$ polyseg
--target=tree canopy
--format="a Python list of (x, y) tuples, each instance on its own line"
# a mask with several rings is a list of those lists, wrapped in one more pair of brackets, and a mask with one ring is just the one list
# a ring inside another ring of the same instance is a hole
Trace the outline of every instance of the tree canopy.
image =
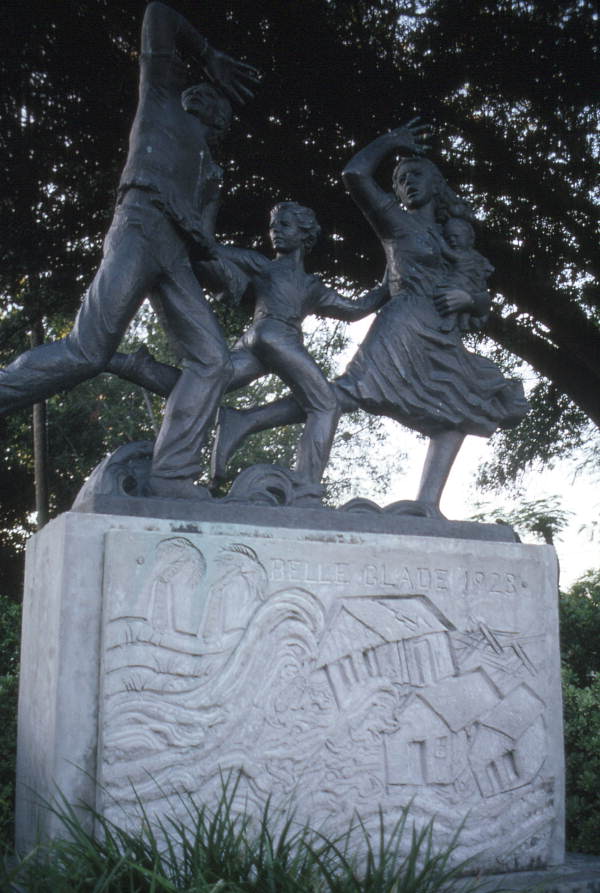
[[(325, 234), (311, 264), (329, 281), (364, 289), (382, 275), (385, 260), (376, 238), (343, 189), (340, 172), (353, 153), (382, 132), (418, 114), (435, 128), (431, 157), (439, 163), (452, 186), (471, 201), (480, 220), (477, 246), (495, 265), (492, 287), (495, 301), (488, 331), (509, 366), (508, 350), (544, 376), (532, 393), (534, 411), (522, 429), (506, 436), (505, 462), (492, 471), (492, 480), (513, 475), (517, 464), (582, 443), (591, 426), (600, 426), (600, 297), (597, 286), (599, 193), (596, 178), (598, 150), (598, 13), (592, 0), (465, 0), (459, 11), (452, 0), (232, 0), (204, 6), (193, 0), (173, 0), (172, 5), (189, 18), (213, 45), (257, 66), (264, 76), (254, 99), (242, 109), (220, 156), (228, 178), (218, 232), (237, 243), (251, 246), (266, 229), (267, 211), (276, 200), (293, 199), (314, 207)], [(60, 3), (3, 4), (0, 10), (0, 108), (5, 175), (1, 189), (3, 262), (0, 268), (0, 362), (5, 363), (28, 344), (28, 331), (41, 319), (55, 336), (66, 330), (98, 262), (102, 237), (109, 223), (136, 98), (137, 53), (144, 0), (64, 0)], [(25, 472), (13, 462), (1, 477), (19, 487), (17, 501), (27, 490)], [(22, 415), (2, 428), (12, 445), (26, 430)]]

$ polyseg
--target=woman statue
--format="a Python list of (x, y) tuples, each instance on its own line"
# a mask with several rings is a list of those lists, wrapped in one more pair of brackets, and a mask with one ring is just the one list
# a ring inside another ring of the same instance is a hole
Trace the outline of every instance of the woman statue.
[[(466, 434), (489, 436), (497, 429), (517, 426), (528, 410), (521, 383), (506, 378), (492, 361), (467, 351), (461, 340), (464, 319), (469, 317), (475, 329), (489, 311), (489, 296), (484, 284), (492, 266), (472, 248), (472, 239), (463, 252), (481, 259), (480, 277), (460, 275), (458, 245), (444, 241), (444, 231), (462, 228), (448, 226), (453, 219), (467, 222), (471, 215), (468, 206), (450, 189), (436, 166), (422, 156), (421, 140), (424, 129), (413, 122), (381, 136), (356, 154), (342, 173), (349, 192), (381, 240), (386, 258), (390, 300), (380, 309), (364, 341), (342, 375), (333, 384), (344, 413), (358, 408), (393, 418), (431, 438), (415, 505), (407, 509), (419, 514), (439, 515), (439, 502), (448, 474)], [(249, 433), (302, 420), (302, 412), (291, 397), (263, 407), (247, 410), (221, 409), (213, 459), (213, 476), (221, 478), (229, 458)], [(382, 190), (373, 177), (379, 165), (391, 152), (403, 154), (393, 173), (393, 193)]]

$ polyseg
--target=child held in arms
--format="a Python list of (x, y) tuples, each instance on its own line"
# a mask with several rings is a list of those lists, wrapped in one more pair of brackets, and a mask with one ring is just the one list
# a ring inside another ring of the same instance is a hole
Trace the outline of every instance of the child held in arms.
[(455, 313), (445, 317), (440, 327), (442, 331), (449, 331), (457, 325), (461, 332), (481, 329), (485, 323), (490, 309), (490, 299), (487, 282), (494, 269), (490, 262), (474, 248), (475, 234), (473, 227), (465, 217), (451, 216), (445, 224), (443, 230), (445, 242), (442, 253), (446, 261), (450, 261), (450, 273), (445, 285), (445, 290), (450, 287), (465, 290), (473, 299), (473, 308), (467, 312)]
[[(306, 423), (296, 452), (295, 471), (299, 477), (309, 483), (319, 484), (328, 458), (340, 411), (335, 392), (317, 364), (305, 348), (301, 326), (305, 317), (311, 314), (349, 321), (357, 320), (377, 310), (390, 297), (385, 283), (353, 301), (325, 285), (319, 277), (305, 272), (304, 259), (317, 240), (320, 228), (313, 211), (295, 202), (281, 202), (271, 210), (269, 234), (276, 257), (271, 260), (258, 252), (218, 244), (213, 248), (213, 259), (194, 265), (200, 278), (209, 278), (222, 284), (231, 297), (239, 299), (244, 291), (254, 300), (253, 322), (235, 345), (231, 355), (234, 374), (227, 390), (235, 390), (269, 373), (274, 373), (285, 382), (306, 414)], [(219, 480), (225, 471), (213, 465), (213, 480)], [(221, 408), (222, 419), (228, 408)]]

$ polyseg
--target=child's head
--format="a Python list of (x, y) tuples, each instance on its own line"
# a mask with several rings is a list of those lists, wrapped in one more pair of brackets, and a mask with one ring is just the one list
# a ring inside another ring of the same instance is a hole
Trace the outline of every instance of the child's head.
[(446, 223), (443, 228), (444, 238), (451, 248), (456, 249), (468, 249), (473, 247), (475, 240), (475, 233), (471, 224), (463, 218), (457, 217), (451, 217)]
[(316, 242), (321, 231), (314, 212), (310, 209), (295, 202), (286, 201), (279, 203), (272, 208), (270, 216), (270, 223), (271, 235), (273, 239), (273, 224), (279, 221), (295, 225), (300, 235), (306, 252), (310, 251)]

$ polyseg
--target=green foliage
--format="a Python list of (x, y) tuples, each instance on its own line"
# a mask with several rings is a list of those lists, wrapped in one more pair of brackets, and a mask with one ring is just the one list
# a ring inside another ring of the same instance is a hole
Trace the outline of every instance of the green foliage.
[(569, 681), (579, 687), (587, 687), (600, 677), (600, 570), (589, 571), (573, 585), (567, 593), (561, 594), (560, 607), (561, 641), (561, 652), (563, 660), (569, 670)]
[(4, 596), (0, 596), (0, 853), (12, 845), (13, 835), (14, 795), (14, 783), (16, 751), (18, 676), (20, 630), (20, 607), (10, 601)]
[(0, 853), (6, 848), (12, 845), (14, 830), (14, 811), (16, 752), (18, 688), (18, 675), (4, 674), (0, 676), (0, 721), (1, 725), (0, 738)]
[(600, 855), (600, 787), (598, 781), (600, 777), (600, 675), (596, 677), (588, 686), (582, 687), (575, 685), (568, 671), (564, 674), (563, 689), (565, 725), (567, 846), (573, 851)]
[(571, 850), (593, 854), (600, 854), (600, 732), (600, 571), (590, 571), (560, 597), (561, 648), (563, 663), (563, 686), (565, 733), (567, 802), (567, 845)]
[(493, 490), (514, 484), (526, 470), (551, 468), (553, 464), (568, 455), (579, 454), (582, 448), (592, 451), (594, 444), (600, 449), (600, 435), (595, 426), (590, 425), (588, 416), (574, 405), (565, 394), (561, 394), (557, 387), (545, 380), (540, 380), (527, 395), (532, 409), (517, 428), (497, 432), (493, 437), (494, 455), (478, 472), (477, 486), (485, 490)]
[(5, 675), (17, 675), (19, 662), (21, 609), (19, 605), (11, 602), (4, 596), (0, 594), (0, 674)]
[(555, 538), (567, 525), (572, 513), (561, 508), (560, 498), (554, 496), (532, 500), (516, 499), (511, 508), (500, 506), (495, 507), (488, 504), (477, 504), (478, 511), (471, 516), (472, 521), (503, 523), (511, 525), (519, 533), (527, 533), (547, 544), (553, 544)]
[[(352, 498), (368, 494), (369, 498), (384, 506), (390, 502), (389, 489), (392, 476), (399, 473), (406, 458), (406, 453), (397, 443), (401, 428), (396, 423), (384, 421), (381, 417), (370, 415), (362, 410), (343, 416), (338, 427), (324, 481), (330, 500), (333, 504), (340, 505)], [(390, 438), (390, 428), (394, 432)]]
[[(152, 825), (140, 804), (142, 819), (139, 832), (126, 831), (90, 809), (78, 814), (66, 801), (52, 808), (62, 824), (66, 838), (38, 848), (1, 879), (5, 891), (14, 883), (32, 893), (53, 893), (149, 891), (185, 891), (201, 893), (369, 893), (476, 893), (483, 885), (478, 879), (459, 877), (469, 866), (456, 860), (457, 835), (446, 849), (435, 851), (432, 822), (419, 830), (410, 827), (408, 807), (391, 833), (385, 834), (382, 815), (379, 839), (372, 841), (360, 825), (333, 842), (305, 827), (297, 828), (291, 816), (273, 831), (274, 821), (268, 803), (258, 824), (246, 817), (234, 814), (232, 807), (235, 786), (226, 785), (215, 812), (186, 800), (187, 821), (174, 820)], [(367, 856), (360, 865), (350, 854), (357, 834), (363, 838)], [(98, 830), (95, 838), (87, 829), (93, 819)]]
[[(144, 392), (112, 376), (104, 375), (84, 383), (67, 394), (58, 395), (47, 401), (48, 471), (51, 516), (69, 510), (84, 480), (101, 459), (124, 442), (153, 439), (154, 435), (149, 407), (154, 405), (156, 416), (160, 414), (159, 401), (146, 399)], [(0, 485), (4, 494), (0, 506), (0, 587), (14, 600), (19, 600), (22, 590), (22, 569), (25, 542), (35, 528), (32, 514), (35, 503), (33, 492), (33, 447), (31, 431), (31, 410), (22, 410), (0, 421), (0, 434), (5, 446), (4, 463), (0, 464)]]

